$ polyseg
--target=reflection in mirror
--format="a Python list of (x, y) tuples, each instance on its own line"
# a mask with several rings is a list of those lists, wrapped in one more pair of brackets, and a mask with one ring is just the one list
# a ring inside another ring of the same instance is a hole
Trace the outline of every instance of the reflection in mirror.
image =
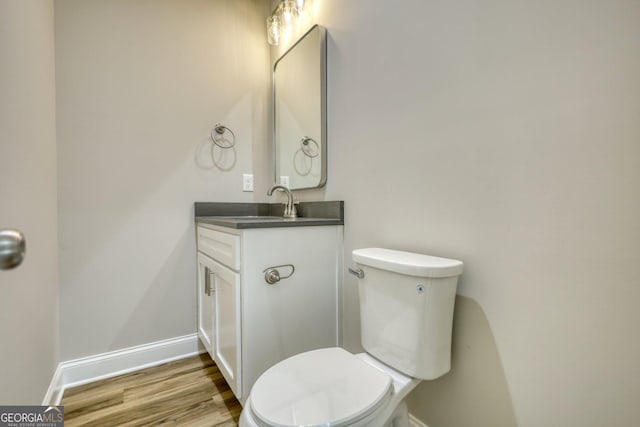
[(286, 185), (291, 189), (313, 188), (323, 186), (326, 181), (326, 39), (325, 28), (315, 25), (275, 63), (274, 70), (274, 132), (275, 154), (275, 182)]

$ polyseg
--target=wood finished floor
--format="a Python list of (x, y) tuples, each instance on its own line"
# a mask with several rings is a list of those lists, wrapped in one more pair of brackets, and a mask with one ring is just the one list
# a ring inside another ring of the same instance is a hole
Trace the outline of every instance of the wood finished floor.
[(237, 427), (242, 408), (225, 381), (217, 367), (207, 353), (192, 357), (176, 361), (124, 375), (65, 390), (61, 405), (64, 405), (65, 426), (155, 426), (159, 425)]

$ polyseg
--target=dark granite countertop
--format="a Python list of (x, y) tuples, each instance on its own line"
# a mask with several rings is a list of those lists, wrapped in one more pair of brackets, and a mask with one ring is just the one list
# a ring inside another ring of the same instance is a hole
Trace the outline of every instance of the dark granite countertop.
[(300, 202), (297, 207), (299, 216), (295, 218), (283, 218), (283, 203), (237, 203), (198, 202), (194, 203), (195, 222), (200, 223), (238, 229), (265, 228), (340, 225), (344, 225), (344, 201), (328, 201), (324, 202)]

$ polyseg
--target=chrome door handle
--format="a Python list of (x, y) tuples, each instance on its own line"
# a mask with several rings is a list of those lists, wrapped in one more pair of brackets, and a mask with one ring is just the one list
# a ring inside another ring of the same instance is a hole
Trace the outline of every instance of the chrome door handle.
[(12, 269), (20, 265), (25, 257), (26, 249), (26, 242), (24, 236), (20, 231), (12, 229), (2, 229), (0, 232), (0, 269), (5, 270)]

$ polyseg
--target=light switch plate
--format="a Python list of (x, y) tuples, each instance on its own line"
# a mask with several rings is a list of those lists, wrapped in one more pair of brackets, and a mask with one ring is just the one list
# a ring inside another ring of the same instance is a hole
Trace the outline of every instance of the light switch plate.
[(254, 187), (253, 174), (243, 174), (243, 192), (252, 192), (254, 191)]
[(289, 176), (280, 176), (280, 185), (285, 186), (283, 187), (289, 188), (290, 181), (289, 180)]

